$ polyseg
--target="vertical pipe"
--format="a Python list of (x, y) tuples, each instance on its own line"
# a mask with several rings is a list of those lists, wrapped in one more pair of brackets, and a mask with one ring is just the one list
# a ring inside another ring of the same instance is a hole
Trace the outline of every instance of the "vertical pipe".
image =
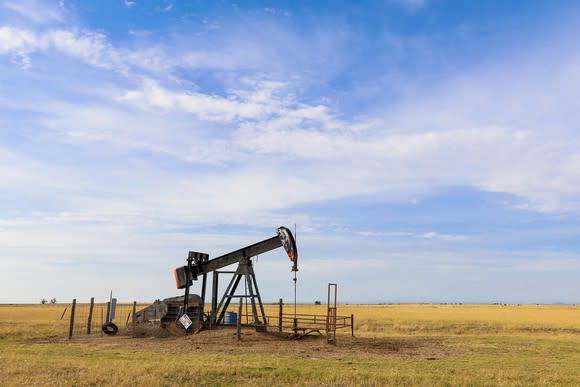
[(238, 313), (237, 324), (237, 340), (240, 341), (241, 339), (241, 320), (242, 306), (242, 302), (243, 300), (240, 296), (239, 301)]
[(87, 323), (87, 335), (90, 335), (91, 333), (92, 319), (93, 315), (94, 301), (94, 297), (91, 297), (89, 309), (89, 313)]
[(281, 297), (279, 300), (279, 325), (278, 323), (279, 332), (282, 332), (282, 328), (283, 312), (283, 300)]
[(136, 301), (133, 302), (132, 313), (132, 325), (133, 337), (136, 337)]
[[(192, 269), (192, 264), (193, 258), (190, 253), (187, 260), (187, 261), (186, 284), (184, 298), (183, 315), (188, 315), (189, 309), (189, 299), (190, 287), (192, 279), (191, 271)], [(188, 329), (190, 327), (185, 328), (185, 336), (188, 336)], [(155, 318), (157, 315), (157, 308), (155, 308)]]
[(106, 319), (105, 323), (110, 322), (110, 313), (111, 303), (110, 301), (108, 302), (107, 303), (106, 315)]
[(331, 285), (329, 284), (328, 283), (327, 296), (327, 306), (326, 325), (326, 331), (327, 337), (328, 337), (330, 329), (329, 323), (330, 309), (330, 295), (331, 291), (330, 289)]
[(354, 314), (351, 314), (351, 337), (354, 337)]
[(215, 325), (216, 319), (217, 309), (218, 277), (219, 272), (215, 271), (212, 274), (212, 282), (213, 280), (212, 289), (212, 302), (210, 314), (210, 328), (211, 330), (211, 326)]
[(252, 284), (252, 281), (249, 274), (245, 274), (245, 278), (250, 296), (252, 310), (252, 314), (254, 319), (254, 323), (255, 325), (259, 325), (260, 323), (260, 319), (259, 321), (258, 314), (255, 299), (255, 295)]
[(74, 322), (76, 307), (76, 299), (73, 299), (71, 310), (70, 324), (69, 327), (69, 334), (68, 338), (71, 339), (73, 335), (74, 326)]
[(336, 310), (337, 287), (336, 284), (329, 283), (328, 286), (327, 307), (326, 330), (327, 336), (327, 340), (328, 344), (336, 344), (336, 325), (337, 321)]
[(202, 279), (202, 290), (201, 294), (202, 302), (202, 307), (205, 307), (206, 291), (207, 277), (207, 273), (204, 273)]

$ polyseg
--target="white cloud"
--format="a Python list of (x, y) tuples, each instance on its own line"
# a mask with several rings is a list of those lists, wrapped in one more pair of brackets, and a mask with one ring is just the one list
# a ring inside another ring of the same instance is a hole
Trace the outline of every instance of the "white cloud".
[[(509, 193), (525, 199), (522, 206), (541, 211), (579, 210), (578, 190), (580, 173), (576, 167), (580, 156), (575, 138), (556, 136), (549, 138), (541, 131), (521, 125), (516, 127), (492, 125), (463, 128), (465, 109), (459, 100), (469, 100), (471, 93), (453, 91), (433, 101), (423, 99), (398, 110), (388, 119), (371, 118), (368, 122), (339, 119), (325, 105), (301, 103), (289, 93), (285, 83), (246, 80), (243, 88), (231, 90), (225, 95), (213, 95), (198, 91), (170, 90), (161, 86), (159, 81), (149, 78), (140, 87), (123, 92), (117, 100), (130, 106), (77, 108), (73, 105), (48, 109), (44, 124), (75, 142), (107, 142), (126, 149), (144, 149), (191, 162), (229, 162), (240, 165), (254, 159), (275, 157), (271, 164), (285, 169), (291, 160), (299, 162), (292, 172), (297, 181), (319, 181), (327, 192), (305, 184), (305, 195), (286, 202), (294, 204), (315, 200), (381, 193), (390, 197), (405, 197), (445, 186), (469, 186), (488, 191)], [(50, 47), (104, 69), (127, 69), (130, 63), (138, 61), (138, 57), (120, 55), (102, 34), (76, 34), (58, 29), (42, 35), (4, 26), (0, 30), (0, 53), (17, 53), (24, 58), (33, 50), (46, 50)], [(173, 132), (180, 141), (166, 142), (164, 121), (172, 117)], [(395, 124), (406, 128), (410, 119), (419, 127), (428, 125), (432, 118), (434, 129), (393, 130)], [(125, 110), (132, 105), (144, 109), (146, 114)], [(451, 105), (459, 106), (453, 112), (453, 119), (445, 111)], [(200, 129), (211, 122), (210, 130)]]
[[(91, 65), (124, 73), (152, 73), (163, 78), (168, 75), (175, 78), (175, 74), (167, 74), (174, 71), (179, 74), (185, 69), (200, 69), (223, 70), (232, 73), (222, 80), (239, 78), (239, 72), (255, 72), (266, 74), (292, 72), (295, 79), (301, 73), (294, 70), (296, 66), (307, 65), (312, 52), (323, 57), (326, 52), (330, 53), (336, 45), (337, 35), (331, 31), (317, 31), (314, 36), (300, 37), (276, 25), (266, 23), (257, 28), (248, 30), (247, 24), (229, 27), (228, 31), (222, 31), (220, 26), (203, 18), (205, 32), (195, 34), (187, 39), (187, 44), (177, 36), (168, 37), (164, 45), (146, 41), (147, 31), (130, 30), (129, 34), (140, 38), (139, 47), (115, 47), (101, 31), (92, 31), (73, 25), (59, 29), (18, 29), (8, 26), (15, 32), (25, 32), (33, 37), (34, 41), (27, 44), (18, 46), (19, 51), (26, 54), (41, 52), (49, 55), (54, 48), (57, 53), (64, 52)], [(340, 64), (336, 60), (326, 64), (326, 74), (332, 74)], [(42, 37), (55, 35), (61, 43), (58, 48), (48, 39)], [(295, 53), (300, 51), (302, 55), (295, 57), (290, 65), (286, 59)], [(88, 43), (93, 47), (89, 54), (86, 50)], [(26, 56), (26, 62), (30, 62), (30, 56)]]
[(14, 27), (0, 27), (0, 54), (13, 54), (26, 58), (27, 65), (31, 65), (29, 55), (37, 51), (44, 51), (55, 50), (71, 57), (79, 59), (90, 65), (111, 70), (126, 71), (127, 67), (123, 62), (118, 53), (107, 41), (106, 37), (100, 33), (89, 32), (78, 34), (65, 30), (49, 30), (43, 33), (38, 34), (29, 30), (13, 28)]
[(52, 47), (61, 52), (72, 57), (78, 58), (93, 66), (126, 71), (122, 60), (117, 52), (108, 42), (106, 37), (100, 33), (89, 32), (81, 35), (77, 35), (68, 31), (57, 30), (48, 33), (40, 39), (47, 40)]
[[(570, 148), (570, 142), (555, 138), (548, 141), (541, 132), (495, 126), (461, 129), (403, 132), (387, 130), (374, 120), (372, 126), (362, 123), (336, 119), (326, 106), (304, 104), (284, 96), (285, 84), (265, 82), (250, 83), (247, 89), (234, 91), (225, 96), (169, 91), (153, 80), (146, 80), (141, 88), (123, 92), (118, 101), (146, 110), (142, 113), (118, 107), (102, 109), (96, 106), (85, 109), (71, 106), (51, 107), (52, 116), (58, 111), (58, 118), (44, 120), (47, 125), (75, 142), (107, 142), (123, 149), (144, 149), (194, 163), (228, 163), (234, 168), (229, 176), (203, 176), (201, 180), (226, 192), (235, 190), (226, 181), (247, 182), (262, 189), (275, 184), (276, 176), (257, 167), (267, 161), (272, 168), (283, 170), (301, 194), (277, 192), (280, 202), (290, 206), (315, 200), (338, 199), (361, 195), (378, 194), (399, 200), (448, 186), (467, 186), (486, 191), (509, 193), (522, 199), (521, 205), (539, 211), (579, 211), (580, 172), (576, 167), (580, 152)], [(259, 203), (272, 210), (281, 208), (258, 195), (255, 201), (241, 200), (235, 203), (241, 211), (252, 210)], [(171, 118), (174, 136), (167, 137), (166, 119)], [(204, 210), (218, 208), (216, 203), (205, 203)], [(208, 193), (192, 192), (195, 196)], [(180, 141), (167, 141), (177, 137)]]
[(258, 122), (261, 128), (264, 124), (267, 131), (272, 131), (286, 127), (290, 124), (301, 127), (306, 122), (324, 129), (334, 129), (340, 126), (340, 122), (334, 119), (326, 106), (318, 105), (314, 106), (298, 103), (291, 98), (282, 98), (277, 95), (286, 86), (281, 82), (262, 81), (252, 82), (249, 90), (235, 90), (225, 97), (195, 92), (173, 92), (162, 87), (154, 80), (146, 79), (141, 89), (127, 91), (119, 100), (123, 102), (128, 102), (144, 109), (161, 109), (166, 112), (176, 111), (194, 114), (198, 119), (213, 122), (231, 123), (236, 122)]
[(30, 67), (31, 63), (29, 53), (36, 43), (36, 38), (33, 33), (25, 30), (19, 30), (8, 27), (0, 27), (0, 55), (11, 54), (15, 63), (20, 65), (20, 67), (25, 69)]
[(466, 235), (456, 234), (449, 234), (432, 231), (421, 233), (417, 233), (402, 231), (379, 232), (375, 231), (361, 231), (356, 233), (362, 237), (381, 238), (415, 238), (430, 239), (444, 241), (462, 241), (470, 239), (470, 236)]
[(147, 30), (143, 30), (129, 29), (128, 32), (129, 35), (132, 35), (140, 38), (144, 38), (148, 37), (152, 35), (152, 31)]
[(469, 239), (469, 237), (465, 235), (451, 234), (442, 234), (437, 232), (431, 231), (418, 235), (418, 236), (422, 238), (431, 239), (436, 239), (446, 241), (462, 241), (468, 239)]
[(146, 80), (143, 84), (143, 89), (134, 91), (129, 91), (119, 100), (133, 103), (143, 108), (161, 109), (164, 111), (170, 111), (177, 110), (195, 114), (200, 119), (208, 121), (229, 122), (240, 119), (254, 119), (272, 112), (269, 105), (238, 100), (234, 98), (225, 98), (199, 93), (174, 93), (162, 88), (154, 80)]
[(291, 13), (287, 10), (279, 8), (275, 8), (268, 7), (264, 8), (264, 12), (272, 15), (276, 15), (287, 16), (285, 17), (291, 16)]
[(54, 3), (40, 0), (19, 0), (17, 1), (12, 0), (8, 1), (4, 1), (1, 6), (16, 13), (20, 16), (38, 24), (47, 24), (55, 22), (64, 22), (63, 6), (59, 5), (58, 7), (54, 6)]
[(35, 35), (31, 32), (26, 30), (16, 29), (9, 27), (0, 27), (0, 54), (6, 54), (23, 50), (29, 47), (34, 49), (37, 45), (37, 39)]
[(174, 4), (171, 2), (170, 2), (163, 8), (163, 12), (170, 12), (173, 8)]
[[(91, 31), (76, 31), (64, 29), (52, 29), (36, 32), (30, 30), (5, 26), (0, 28), (0, 55), (10, 54), (20, 58), (30, 67), (31, 61), (30, 56), (35, 53), (54, 54), (63, 54), (71, 58), (79, 60), (83, 63), (102, 69), (115, 71), (120, 73), (127, 74), (131, 71), (151, 71), (156, 73), (169, 70), (176, 65), (176, 61), (169, 58), (163, 50), (153, 46), (134, 50), (116, 48), (110, 43), (108, 37), (103, 33)], [(134, 32), (134, 35), (147, 36), (145, 31)]]

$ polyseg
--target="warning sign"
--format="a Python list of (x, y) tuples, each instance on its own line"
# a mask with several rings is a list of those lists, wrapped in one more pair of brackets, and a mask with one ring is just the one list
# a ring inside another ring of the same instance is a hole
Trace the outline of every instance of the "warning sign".
[(185, 329), (187, 329), (192, 325), (192, 321), (191, 320), (187, 314), (185, 314), (179, 318), (179, 322), (182, 324)]

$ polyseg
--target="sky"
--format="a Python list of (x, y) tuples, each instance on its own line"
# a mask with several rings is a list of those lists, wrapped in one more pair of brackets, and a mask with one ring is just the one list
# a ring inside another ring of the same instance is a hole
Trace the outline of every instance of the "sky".
[[(273, 236), (280, 225), (296, 230), (299, 258), (297, 301), (326, 300), (327, 283), (338, 283), (338, 302), (441, 302), (580, 303), (580, 4), (575, 1), (462, 1), (424, 0), (342, 1), (182, 1), (102, 0), (96, 1), (0, 0), (0, 303), (34, 303), (55, 297), (60, 302), (107, 299), (110, 290), (118, 299), (146, 301), (182, 294), (175, 287), (172, 270), (184, 264), (189, 250), (208, 253), (211, 258)], [(257, 279), (264, 301), (293, 300), (292, 265), (281, 248), (254, 259)]]

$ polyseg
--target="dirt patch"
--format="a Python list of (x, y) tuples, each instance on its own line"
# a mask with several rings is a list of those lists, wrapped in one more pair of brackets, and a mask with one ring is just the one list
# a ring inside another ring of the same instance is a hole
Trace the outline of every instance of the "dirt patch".
[(436, 337), (363, 337), (337, 336), (336, 346), (327, 344), (325, 337), (317, 335), (304, 337), (298, 340), (271, 333), (256, 332), (249, 328), (242, 331), (241, 341), (238, 341), (234, 329), (225, 328), (211, 331), (203, 331), (191, 336), (147, 337), (135, 338), (124, 336), (105, 336), (97, 335), (76, 337), (69, 341), (64, 338), (54, 338), (34, 341), (34, 343), (80, 343), (93, 346), (114, 347), (124, 347), (133, 350), (177, 354), (220, 354), (243, 355), (248, 354), (294, 356), (318, 359), (341, 359), (345, 357), (385, 357), (433, 360), (457, 357), (459, 348), (446, 345), (444, 338)]

